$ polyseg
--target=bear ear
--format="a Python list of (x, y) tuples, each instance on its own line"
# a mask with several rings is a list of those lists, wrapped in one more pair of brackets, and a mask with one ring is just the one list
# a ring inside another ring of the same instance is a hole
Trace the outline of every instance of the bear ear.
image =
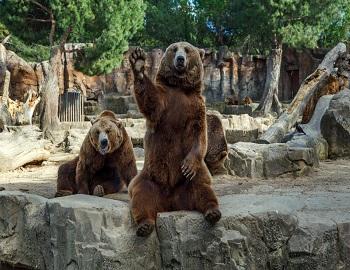
[(110, 117), (116, 119), (117, 119), (116, 115), (114, 114), (115, 113), (109, 110), (105, 110), (103, 111), (102, 111), (100, 115), (99, 114), (98, 118), (105, 117)]
[(118, 119), (110, 119), (117, 127), (117, 128), (121, 129), (123, 126), (123, 122), (122, 122)]
[(205, 54), (205, 50), (203, 49), (198, 49), (201, 59), (202, 60), (204, 60)]

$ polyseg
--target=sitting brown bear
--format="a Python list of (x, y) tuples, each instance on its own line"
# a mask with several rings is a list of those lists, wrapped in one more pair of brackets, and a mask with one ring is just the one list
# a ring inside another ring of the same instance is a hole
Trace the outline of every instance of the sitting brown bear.
[(136, 234), (140, 236), (146, 236), (153, 231), (157, 213), (166, 211), (183, 210), (197, 210), (203, 213), (206, 220), (213, 224), (217, 222), (221, 217), (216, 196), (211, 186), (211, 175), (204, 161), (207, 148), (207, 128), (205, 103), (201, 94), (203, 87), (203, 68), (202, 59), (204, 52), (185, 42), (179, 42), (169, 46), (164, 54), (154, 83), (144, 74), (146, 54), (140, 49), (136, 49), (129, 57), (134, 75), (134, 93), (140, 111), (146, 119), (147, 128), (144, 140), (145, 152), (144, 168), (131, 182), (129, 186), (129, 192), (131, 199), (131, 209), (133, 217), (138, 226)]
[(80, 152), (78, 157), (61, 165), (58, 170), (57, 189), (56, 196), (64, 196), (78, 193), (83, 194), (92, 194), (100, 196), (117, 192), (122, 188), (124, 184), (128, 185), (132, 178), (137, 174), (136, 163), (131, 140), (122, 124), (111, 111), (103, 111), (93, 122), (91, 127), (81, 147)]

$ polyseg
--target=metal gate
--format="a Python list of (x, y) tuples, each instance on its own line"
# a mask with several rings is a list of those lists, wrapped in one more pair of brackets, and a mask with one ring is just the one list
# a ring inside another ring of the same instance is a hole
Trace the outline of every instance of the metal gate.
[(59, 118), (61, 122), (80, 122), (84, 121), (83, 103), (84, 105), (83, 96), (78, 92), (64, 92), (64, 94), (59, 95)]

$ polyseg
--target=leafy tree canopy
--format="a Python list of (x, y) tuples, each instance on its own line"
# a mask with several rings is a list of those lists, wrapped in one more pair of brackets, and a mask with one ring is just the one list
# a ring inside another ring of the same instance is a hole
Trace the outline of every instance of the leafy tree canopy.
[(146, 3), (147, 5), (144, 23), (144, 29), (137, 34), (132, 43), (136, 45), (141, 45), (145, 47), (166, 47), (170, 44), (177, 41), (185, 40), (193, 44), (199, 44), (198, 40), (197, 25), (194, 7), (188, 0), (148, 0)]
[(350, 0), (251, 0), (148, 0), (143, 30), (139, 32), (133, 41), (134, 44), (152, 47), (165, 47), (169, 44), (181, 40), (185, 40), (201, 47), (217, 47), (225, 44), (233, 49), (248, 53), (267, 53), (277, 43), (284, 43), (294, 47), (306, 47), (313, 48), (323, 46), (332, 46), (341, 41), (349, 40), (350, 18)]
[(67, 42), (91, 43), (92, 45), (84, 50), (84, 56), (78, 65), (85, 72), (89, 74), (98, 74), (110, 72), (114, 68), (120, 64), (123, 58), (123, 53), (128, 49), (128, 40), (142, 27), (145, 6), (142, 0), (102, 0), (98, 1), (92, 0), (2, 0), (0, 3), (0, 20), (12, 34), (29, 46), (39, 45), (42, 46), (49, 46), (60, 43), (63, 35), (70, 30)]

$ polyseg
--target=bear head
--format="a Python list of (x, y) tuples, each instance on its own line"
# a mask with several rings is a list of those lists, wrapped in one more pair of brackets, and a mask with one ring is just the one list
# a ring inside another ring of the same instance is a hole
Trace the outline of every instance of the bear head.
[(203, 60), (205, 52), (201, 49), (199, 49), (189, 43), (185, 42), (178, 42), (170, 45), (166, 50), (162, 58), (160, 66), (157, 75), (157, 81), (164, 84), (169, 86), (178, 87), (185, 90), (189, 92), (193, 91), (198, 92), (202, 92), (203, 77), (204, 73), (203, 64), (202, 60)]
[(90, 142), (97, 152), (98, 151), (101, 155), (103, 155), (113, 152), (120, 147), (124, 140), (123, 131), (123, 126), (122, 122), (118, 120), (114, 113), (106, 110), (101, 113), (97, 118), (92, 121), (92, 127), (90, 128), (89, 135)]

